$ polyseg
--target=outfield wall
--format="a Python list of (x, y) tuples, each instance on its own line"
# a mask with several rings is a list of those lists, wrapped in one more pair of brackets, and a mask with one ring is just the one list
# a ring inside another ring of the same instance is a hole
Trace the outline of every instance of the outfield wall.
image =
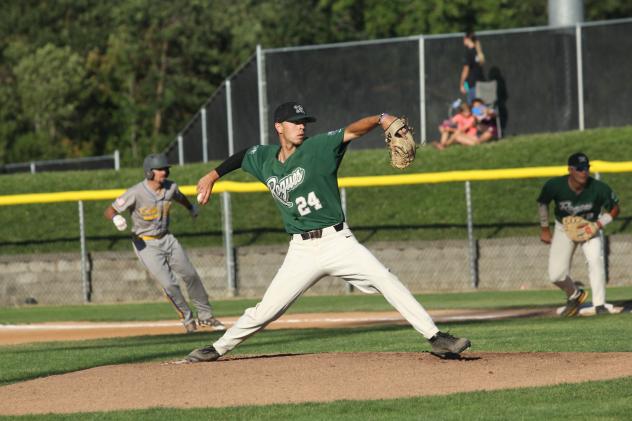
[[(367, 244), (368, 248), (414, 292), (463, 291), (475, 290), (471, 285), (467, 240), (443, 241), (381, 242)], [(83, 298), (80, 255), (68, 254), (0, 256), (0, 306), (24, 305), (31, 297), (41, 304), (83, 304)], [(546, 275), (549, 248), (539, 242), (535, 235), (531, 238), (511, 238), (478, 240), (479, 289), (504, 290), (551, 288)], [(102, 252), (90, 254), (90, 268), (93, 303), (108, 303), (163, 300), (160, 290), (132, 253)], [(236, 252), (237, 296), (245, 298), (261, 297), (281, 264), (287, 250), (286, 246), (255, 246), (238, 248)], [(226, 282), (226, 269), (223, 248), (199, 248), (187, 250), (192, 262), (199, 272), (212, 300), (232, 296)], [(632, 285), (632, 275), (626, 270), (627, 260), (632, 253), (632, 235), (608, 236), (609, 286)], [(307, 294), (349, 294), (346, 283), (337, 278), (325, 278), (312, 288)], [(577, 250), (571, 273), (575, 279), (588, 285), (586, 265), (582, 252)]]

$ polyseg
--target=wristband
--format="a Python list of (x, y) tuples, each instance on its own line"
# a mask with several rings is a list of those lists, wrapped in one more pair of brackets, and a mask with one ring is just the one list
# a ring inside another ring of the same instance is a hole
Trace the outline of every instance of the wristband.
[(600, 228), (603, 228), (604, 227), (611, 222), (612, 222), (613, 219), (610, 213), (603, 213), (599, 218), (597, 222), (600, 226)]
[(538, 207), (540, 223), (540, 227), (543, 228), (548, 228), (549, 226), (549, 218), (548, 205), (547, 205), (540, 203)]

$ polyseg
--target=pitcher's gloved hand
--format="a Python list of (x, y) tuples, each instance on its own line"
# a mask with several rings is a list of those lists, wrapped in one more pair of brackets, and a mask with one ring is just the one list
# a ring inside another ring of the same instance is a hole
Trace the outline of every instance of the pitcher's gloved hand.
[(385, 129), (385, 141), (389, 150), (390, 157), (392, 166), (399, 169), (403, 169), (409, 166), (415, 158), (417, 146), (413, 137), (413, 130), (408, 124), (406, 118), (397, 118)]

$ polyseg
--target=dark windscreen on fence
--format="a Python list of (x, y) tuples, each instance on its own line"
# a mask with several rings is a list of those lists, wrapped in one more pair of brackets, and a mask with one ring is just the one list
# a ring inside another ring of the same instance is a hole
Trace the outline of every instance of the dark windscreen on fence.
[[(487, 80), (496, 80), (498, 104), (505, 135), (523, 134), (550, 131), (570, 130), (578, 128), (576, 61), (574, 28), (518, 32), (479, 36), (485, 57), (484, 74)], [(462, 95), (459, 90), (459, 78), (463, 67), (464, 45), (460, 36), (426, 40), (425, 47), (428, 138), (438, 137), (437, 126), (446, 116), (451, 103)]]
[[(296, 101), (304, 105), (308, 113), (316, 116), (317, 121), (309, 127), (309, 133), (314, 134), (337, 129), (368, 115), (376, 115), (382, 112), (408, 116), (413, 127), (419, 127), (419, 71), (418, 40), (381, 43), (280, 52), (266, 54), (267, 95), (270, 121), (277, 105), (287, 101)], [(375, 148), (384, 146), (383, 134), (376, 129), (360, 142), (353, 144), (354, 148)], [(276, 135), (270, 122), (270, 143), (276, 142)]]
[(184, 162), (186, 163), (203, 161), (203, 151), (201, 139), (202, 139), (202, 120), (199, 111), (193, 118), (182, 133), (183, 141)]
[(237, 152), (247, 147), (255, 145), (260, 143), (259, 126), (259, 110), (257, 72), (257, 62), (255, 56), (232, 78), (231, 83), (233, 112), (234, 152)]
[[(465, 99), (458, 88), (464, 54), (463, 35), (455, 34), (278, 49), (262, 50), (266, 73), (261, 75), (266, 102), (260, 105), (257, 61), (255, 55), (230, 78), (234, 148), (235, 152), (260, 142), (259, 114), (264, 111), (268, 143), (277, 143), (277, 137), (272, 120), (275, 107), (286, 101), (297, 101), (319, 120), (308, 127), (308, 135), (338, 129), (362, 117), (383, 112), (407, 116), (417, 132), (417, 139), (435, 140), (439, 138), (438, 126), (450, 113), (450, 106), (457, 99)], [(497, 83), (496, 95), (503, 136), (576, 130), (581, 127), (577, 63), (582, 59), (584, 126), (588, 128), (632, 124), (632, 118), (623, 101), (632, 96), (632, 87), (627, 81), (632, 59), (629, 52), (632, 48), (632, 20), (581, 25), (577, 27), (519, 29), (481, 33), (479, 37), (485, 56), (484, 77)], [(228, 137), (226, 89), (222, 84), (207, 103), (208, 158), (214, 161), (228, 157)], [(184, 162), (202, 161), (200, 123), (193, 121), (185, 131)], [(382, 133), (376, 129), (359, 142), (352, 143), (352, 148), (384, 148)], [(581, 31), (582, 56), (578, 57), (577, 28)], [(175, 142), (168, 147), (169, 157), (178, 157)], [(425, 133), (420, 125), (425, 120)], [(425, 108), (424, 119), (419, 113)], [(420, 61), (425, 67), (420, 73)]]
[(222, 160), (228, 157), (228, 133), (227, 122), (226, 99), (226, 90), (225, 85), (222, 85), (208, 103), (205, 105), (206, 113), (208, 144), (208, 160)]
[(585, 127), (590, 128), (627, 125), (632, 123), (632, 114), (629, 109), (629, 104), (632, 97), (632, 85), (629, 81), (632, 67), (632, 22), (601, 26), (587, 26), (582, 28), (582, 47)]

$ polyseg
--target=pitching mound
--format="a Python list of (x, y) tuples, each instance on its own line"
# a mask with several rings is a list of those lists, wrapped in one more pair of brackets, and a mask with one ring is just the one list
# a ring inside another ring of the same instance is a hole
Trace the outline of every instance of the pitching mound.
[[(106, 366), (14, 384), (0, 388), (0, 414), (9, 415), (106, 411), (158, 407), (217, 407), (345, 400), (366, 400), (448, 394), (460, 392), (539, 386), (632, 376), (632, 353), (492, 353), (466, 352), (461, 360), (441, 360), (427, 353), (340, 353), (235, 357), (210, 363), (175, 365), (155, 363)], [(179, 390), (173, 385), (185, 378), (187, 384), (199, 386)]]

